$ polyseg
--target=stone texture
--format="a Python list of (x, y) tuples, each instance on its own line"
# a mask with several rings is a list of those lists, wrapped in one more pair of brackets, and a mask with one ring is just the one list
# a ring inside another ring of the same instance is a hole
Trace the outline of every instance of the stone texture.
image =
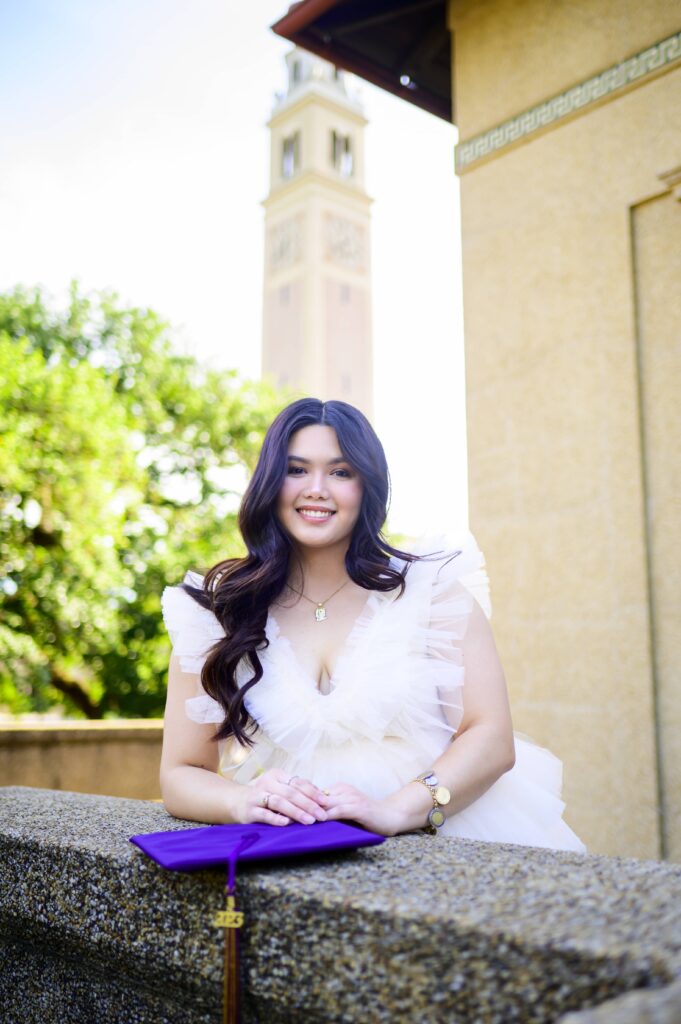
[(660, 989), (651, 989), (635, 991), (610, 1001), (595, 1008), (565, 1015), (558, 1024), (678, 1024), (681, 1019), (681, 980), (673, 984)]
[[(334, 1021), (439, 1022), (549, 1022), (569, 1011), (587, 1008), (637, 988), (666, 985), (681, 975), (681, 866), (589, 856), (418, 835), (393, 837), (379, 847), (342, 855), (240, 869), (238, 891), (246, 922), (242, 937), (244, 1022)], [(209, 922), (223, 901), (224, 874), (220, 870), (190, 874), (165, 872), (126, 841), (137, 832), (190, 827), (149, 802), (17, 788), (0, 789), (0, 931), (5, 948), (0, 971), (5, 1017), (12, 1024), (40, 1022), (138, 1022), (142, 1024), (204, 1024), (219, 1020), (222, 970), (221, 936)]]

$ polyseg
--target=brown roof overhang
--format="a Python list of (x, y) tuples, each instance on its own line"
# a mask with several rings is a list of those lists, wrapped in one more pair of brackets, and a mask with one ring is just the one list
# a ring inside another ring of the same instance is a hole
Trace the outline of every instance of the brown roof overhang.
[(446, 0), (314, 0), (302, 0), (291, 6), (288, 12), (272, 26), (273, 31), (297, 45), (448, 121), (452, 122), (451, 43), (446, 18)]

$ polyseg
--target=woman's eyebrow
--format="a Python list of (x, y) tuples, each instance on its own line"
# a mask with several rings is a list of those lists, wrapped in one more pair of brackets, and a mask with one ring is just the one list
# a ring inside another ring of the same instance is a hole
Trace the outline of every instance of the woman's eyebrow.
[[(288, 459), (298, 461), (309, 465), (311, 460), (298, 456), (294, 455), (288, 455)], [(341, 456), (342, 457), (336, 457), (330, 460), (327, 464), (329, 465), (343, 463), (347, 463), (348, 460)]]

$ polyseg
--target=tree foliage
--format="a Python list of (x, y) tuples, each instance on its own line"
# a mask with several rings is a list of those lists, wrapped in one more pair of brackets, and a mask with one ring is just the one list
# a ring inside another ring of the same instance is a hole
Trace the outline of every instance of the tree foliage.
[(162, 714), (169, 643), (161, 621), (160, 598), (164, 586), (178, 581), (188, 567), (202, 568), (225, 556), (242, 553), (235, 520), (240, 491), (254, 465), (267, 426), (281, 406), (281, 399), (262, 384), (240, 381), (235, 372), (208, 369), (172, 348), (170, 328), (149, 309), (123, 308), (114, 294), (84, 295), (74, 285), (67, 309), (56, 309), (39, 289), (0, 294), (0, 703), (15, 711), (45, 710), (60, 702), (71, 715), (142, 717)]

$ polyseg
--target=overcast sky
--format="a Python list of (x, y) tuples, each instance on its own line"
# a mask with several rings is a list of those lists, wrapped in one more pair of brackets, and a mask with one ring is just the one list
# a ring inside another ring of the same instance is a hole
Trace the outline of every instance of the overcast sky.
[[(41, 283), (59, 297), (73, 277), (87, 288), (114, 288), (126, 302), (151, 306), (178, 328), (178, 342), (203, 360), (259, 376), (262, 314), (263, 199), (268, 193), (268, 120), (275, 92), (285, 87), (283, 55), (290, 46), (268, 29), (288, 6), (275, 0), (4, 0), (0, 5), (0, 289)], [(391, 470), (394, 495), (389, 527), (411, 534), (455, 530), (467, 521), (458, 187), (453, 168), (455, 128), (367, 84), (359, 87), (370, 123), (367, 129), (367, 189), (373, 198), (372, 237), (375, 374), (375, 426), (385, 446)]]

